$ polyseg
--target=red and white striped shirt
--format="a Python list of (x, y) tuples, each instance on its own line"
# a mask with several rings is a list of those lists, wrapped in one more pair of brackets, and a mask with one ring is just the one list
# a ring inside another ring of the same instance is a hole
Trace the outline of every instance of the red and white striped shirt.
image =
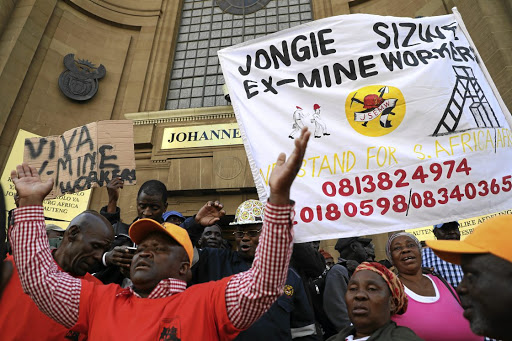
[[(46, 234), (42, 205), (17, 208), (14, 213), (15, 223), (9, 234), (13, 249), (13, 255), (20, 275), (20, 279), (24, 290), (44, 313), (69, 329), (78, 321), (81, 290), (81, 281), (58, 269), (51, 256)], [(293, 205), (279, 206), (267, 202), (263, 227), (252, 268), (247, 271), (234, 275), (226, 285), (225, 294), (227, 316), (235, 328), (246, 329), (264, 313), (281, 294), (286, 278), (289, 261), (292, 252), (293, 232), (290, 216), (293, 209)], [(161, 281), (149, 295), (148, 299), (164, 298), (185, 291), (186, 283), (177, 279), (170, 278)], [(120, 292), (117, 296), (138, 296), (130, 287)]]

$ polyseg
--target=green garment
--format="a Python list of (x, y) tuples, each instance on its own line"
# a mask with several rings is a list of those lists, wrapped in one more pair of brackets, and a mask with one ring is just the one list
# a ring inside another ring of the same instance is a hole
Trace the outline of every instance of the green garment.
[(49, 240), (50, 248), (51, 250), (56, 249), (59, 247), (63, 239), (63, 237), (59, 237), (55, 238), (51, 238), (47, 240)]
[[(412, 330), (406, 327), (401, 326), (397, 326), (395, 322), (391, 321), (375, 331), (370, 337), (367, 341), (372, 341), (376, 340), (381, 341), (424, 341), (416, 335)], [(350, 326), (341, 330), (338, 334), (331, 337), (326, 341), (344, 341), (346, 336), (355, 334), (355, 326)]]

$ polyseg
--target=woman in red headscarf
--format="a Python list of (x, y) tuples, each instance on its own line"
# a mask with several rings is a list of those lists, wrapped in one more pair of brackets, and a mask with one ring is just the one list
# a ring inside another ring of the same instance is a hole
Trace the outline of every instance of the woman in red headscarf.
[(345, 328), (336, 335), (328, 339), (328, 341), (338, 341), (387, 340), (416, 341), (421, 340), (413, 331), (405, 327), (398, 327), (391, 319), (391, 315), (402, 314), (406, 311), (408, 301), (402, 284), (394, 274), (381, 264), (364, 262), (357, 267), (348, 284), (347, 291), (345, 296), (349, 317), (353, 325)]

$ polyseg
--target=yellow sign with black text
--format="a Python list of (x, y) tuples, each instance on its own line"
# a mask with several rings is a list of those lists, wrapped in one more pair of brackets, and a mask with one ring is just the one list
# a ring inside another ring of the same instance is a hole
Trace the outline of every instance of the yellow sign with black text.
[[(89, 200), (91, 193), (91, 189), (71, 194), (66, 194), (50, 200), (45, 200), (43, 204), (45, 217), (67, 221), (71, 221), (76, 216), (80, 213), (88, 209)], [(3, 194), (6, 200), (6, 211), (15, 208), (14, 199), (15, 187), (10, 177), (10, 173), (15, 167), (23, 162), (23, 156), (25, 141), (26, 138), (39, 137), (38, 135), (20, 129), (1, 177), (1, 182), (3, 190)]]
[[(459, 220), (459, 228), (460, 232), (461, 240), (465, 239), (468, 235), (472, 234), (475, 227), (476, 227), (488, 219), (496, 216), (508, 214), (512, 214), (512, 209), (499, 212), (467, 219)], [(406, 230), (404, 231), (411, 233), (417, 237), (421, 241), (430, 240), (434, 240), (436, 239), (433, 233), (433, 226), (429, 226), (425, 227)]]
[(164, 129), (161, 149), (191, 148), (196, 147), (221, 146), (226, 145), (234, 145), (243, 143), (238, 125), (237, 123), (228, 123), (226, 124), (217, 124), (197, 126), (173, 127), (169, 127)]

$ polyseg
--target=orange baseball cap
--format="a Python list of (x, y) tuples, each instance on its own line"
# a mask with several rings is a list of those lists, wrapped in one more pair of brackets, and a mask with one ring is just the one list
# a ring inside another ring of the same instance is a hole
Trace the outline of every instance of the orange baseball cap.
[(509, 241), (512, 240), (512, 215), (502, 215), (487, 220), (475, 227), (474, 232), (462, 241), (452, 240), (434, 240), (426, 241), (426, 243), (434, 252), (438, 256), (442, 259), (451, 263), (460, 265), (461, 261), (461, 254), (480, 254), (489, 253), (506, 260), (512, 263), (512, 248)]
[(193, 247), (187, 231), (182, 227), (166, 222), (161, 224), (152, 219), (144, 218), (138, 220), (131, 225), (129, 229), (129, 235), (133, 242), (137, 244), (140, 244), (146, 236), (152, 232), (162, 232), (168, 235), (184, 248), (189, 258), (190, 264), (192, 264), (193, 254)]

